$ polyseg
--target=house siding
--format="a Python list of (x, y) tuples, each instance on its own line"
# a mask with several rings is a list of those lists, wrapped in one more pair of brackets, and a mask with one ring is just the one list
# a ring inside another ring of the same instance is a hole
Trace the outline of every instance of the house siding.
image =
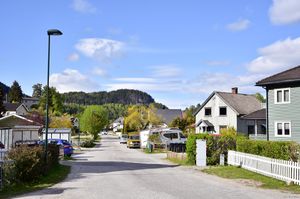
[[(290, 88), (290, 103), (286, 104), (275, 104), (274, 101), (274, 90), (278, 88), (275, 88), (269, 89), (268, 94), (268, 111), (269, 117), (268, 119), (269, 137), (270, 140), (281, 140), (285, 141), (292, 140), (298, 142), (300, 142), (300, 87), (284, 87), (286, 88)], [(289, 137), (275, 137), (275, 122), (278, 121), (290, 121), (291, 123), (291, 136)]]
[[(237, 116), (236, 112), (223, 101), (219, 96), (215, 94), (197, 114), (196, 117), (196, 124), (201, 120), (207, 120), (214, 125), (214, 129), (217, 134), (220, 130), (219, 126), (222, 126), (233, 127), (237, 130)], [(225, 116), (220, 116), (219, 113), (219, 107), (227, 107), (227, 115)], [(210, 107), (211, 109), (211, 116), (205, 116), (205, 108), (207, 108)], [(199, 127), (196, 127), (196, 133), (200, 133), (200, 131)]]

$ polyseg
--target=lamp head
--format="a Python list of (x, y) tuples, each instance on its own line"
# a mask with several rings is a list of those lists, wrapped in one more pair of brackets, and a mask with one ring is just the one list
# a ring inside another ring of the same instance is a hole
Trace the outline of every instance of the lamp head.
[(47, 32), (48, 35), (51, 36), (49, 35), (59, 36), (63, 34), (60, 30), (56, 29), (49, 29)]

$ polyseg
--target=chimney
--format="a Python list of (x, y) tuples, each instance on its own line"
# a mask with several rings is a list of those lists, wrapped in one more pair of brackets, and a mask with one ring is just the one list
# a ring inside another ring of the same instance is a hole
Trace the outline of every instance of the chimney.
[(232, 90), (232, 94), (238, 94), (238, 87), (233, 87)]

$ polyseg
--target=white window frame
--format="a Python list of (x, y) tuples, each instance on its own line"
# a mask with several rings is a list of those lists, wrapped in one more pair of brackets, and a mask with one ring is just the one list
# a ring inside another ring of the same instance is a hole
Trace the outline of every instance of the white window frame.
[[(275, 129), (274, 127), (275, 131), (275, 137), (291, 137), (292, 131), (291, 125), (291, 121), (276, 121), (275, 124)], [(287, 123), (289, 124), (290, 134), (288, 135), (284, 135), (285, 131), (284, 133), (285, 128), (284, 130), (284, 124)], [(278, 128), (277, 130), (278, 123), (281, 123), (282, 125), (282, 135), (278, 135), (277, 132), (278, 134)]]
[[(291, 93), (290, 88), (283, 88), (281, 89), (274, 89), (274, 103), (277, 104), (289, 104), (291, 102), (291, 98), (290, 97), (291, 97)], [(287, 90), (289, 91), (289, 101), (285, 102), (284, 99), (284, 91), (285, 91)], [(279, 91), (283, 92), (282, 93), (282, 102), (278, 102), (277, 93)]]

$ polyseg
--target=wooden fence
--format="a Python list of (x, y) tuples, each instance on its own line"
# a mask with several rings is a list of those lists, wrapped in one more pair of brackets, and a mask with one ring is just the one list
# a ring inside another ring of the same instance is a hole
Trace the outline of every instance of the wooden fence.
[(296, 184), (300, 185), (300, 163), (296, 162), (269, 158), (261, 156), (244, 153), (235, 151), (228, 151), (228, 164), (230, 165), (241, 166), (241, 167), (254, 172), (271, 177), (275, 178), (279, 180), (286, 181), (287, 183), (291, 183), (292, 182)]

